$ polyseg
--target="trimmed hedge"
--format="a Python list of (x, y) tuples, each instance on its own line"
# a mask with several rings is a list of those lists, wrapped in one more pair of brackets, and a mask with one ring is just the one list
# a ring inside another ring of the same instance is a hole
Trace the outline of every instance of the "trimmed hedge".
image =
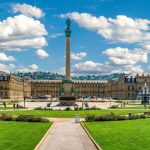
[(108, 108), (112, 109), (115, 109), (119, 107), (118, 105), (112, 105), (112, 106)]
[(130, 115), (126, 116), (128, 115), (119, 115), (111, 113), (112, 114), (108, 114), (97, 116), (96, 116), (92, 114), (87, 114), (87, 117), (86, 115), (85, 119), (87, 122), (96, 121), (112, 121), (127, 120), (131, 120), (140, 119), (144, 119), (150, 117), (150, 116), (147, 116), (143, 114), (137, 115), (139, 114), (135, 115), (134, 114)]
[(20, 115), (16, 117), (15, 117), (11, 115), (2, 113), (4, 114), (0, 115), (0, 120), (7, 121), (14, 121), (29, 122), (49, 122), (49, 120), (45, 118), (35, 116), (29, 115)]
[(1, 116), (0, 114), (0, 120), (8, 121), (12, 121), (14, 119), (12, 115), (8, 114), (4, 114), (4, 112)]

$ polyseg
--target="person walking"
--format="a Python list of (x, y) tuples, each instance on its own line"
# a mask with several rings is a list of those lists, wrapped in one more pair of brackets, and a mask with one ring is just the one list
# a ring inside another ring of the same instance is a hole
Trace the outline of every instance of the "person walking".
[(6, 110), (6, 102), (3, 102), (4, 107)]
[(19, 110), (19, 104), (17, 102), (16, 109)]
[(16, 108), (16, 106), (15, 101), (13, 105), (14, 111)]

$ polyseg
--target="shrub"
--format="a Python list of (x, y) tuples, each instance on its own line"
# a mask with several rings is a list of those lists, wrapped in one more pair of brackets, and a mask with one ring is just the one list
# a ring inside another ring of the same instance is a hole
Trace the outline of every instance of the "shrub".
[(139, 115), (135, 115), (133, 114), (127, 117), (129, 118), (127, 119), (132, 120), (139, 119)]
[(123, 120), (127, 120), (128, 119), (127, 116), (122, 115), (110, 114), (105, 114), (107, 115), (103, 115), (96, 117), (95, 121), (114, 121)]
[(74, 110), (79, 110), (78, 106), (76, 106), (75, 105)]
[(16, 121), (20, 121), (29, 122), (41, 122), (41, 117), (38, 117), (30, 115), (20, 115), (16, 117)]
[(35, 110), (42, 110), (42, 107), (37, 107), (35, 108), (33, 109)]
[(79, 110), (83, 110), (83, 107), (79, 107)]
[(139, 119), (145, 119), (147, 117), (143, 114), (140, 114), (139, 117)]
[(36, 107), (36, 108), (33, 109), (36, 110), (54, 110), (52, 108), (48, 108), (44, 107), (45, 108), (40, 107)]
[(41, 122), (45, 123), (49, 122), (49, 120), (45, 118), (43, 118), (42, 117)]
[(85, 118), (86, 121), (89, 122), (95, 121), (96, 117), (94, 114), (87, 114)]
[(70, 111), (72, 109), (70, 107), (66, 107), (65, 109), (66, 111)]
[(21, 105), (17, 106), (20, 108), (24, 108), (25, 107)]
[(108, 108), (114, 109), (118, 108), (118, 105), (113, 105), (110, 107)]
[(13, 116), (12, 115), (4, 114), (4, 113), (0, 116), (0, 120), (10, 121), (13, 120)]

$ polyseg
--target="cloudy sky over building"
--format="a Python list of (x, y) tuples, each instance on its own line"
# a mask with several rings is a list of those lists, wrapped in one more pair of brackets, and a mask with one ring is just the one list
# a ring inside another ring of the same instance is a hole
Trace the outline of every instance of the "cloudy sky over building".
[(85, 0), (87, 1), (79, 0), (57, 0), (53, 1), (33, 0), (17, 0), (12, 2), (11, 0), (1, 0), (0, 5), (0, 70), (9, 71), (13, 72), (18, 71), (26, 72), (29, 71), (37, 71), (37, 70), (64, 73), (65, 55), (65, 33), (64, 35), (65, 21), (66, 17), (70, 17), (72, 21), (71, 52), (72, 70), (72, 74), (93, 74), (123, 72), (127, 73), (132, 72), (149, 72), (150, 70), (149, 56), (150, 50), (150, 19), (149, 12), (150, 0)]

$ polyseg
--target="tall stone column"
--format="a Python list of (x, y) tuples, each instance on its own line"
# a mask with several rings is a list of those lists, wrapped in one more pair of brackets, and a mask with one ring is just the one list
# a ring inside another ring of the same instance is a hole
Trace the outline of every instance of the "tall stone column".
[(66, 37), (66, 80), (71, 80), (70, 71), (70, 44), (71, 30), (70, 26), (71, 22), (69, 18), (67, 18), (66, 23), (66, 27), (65, 31)]

